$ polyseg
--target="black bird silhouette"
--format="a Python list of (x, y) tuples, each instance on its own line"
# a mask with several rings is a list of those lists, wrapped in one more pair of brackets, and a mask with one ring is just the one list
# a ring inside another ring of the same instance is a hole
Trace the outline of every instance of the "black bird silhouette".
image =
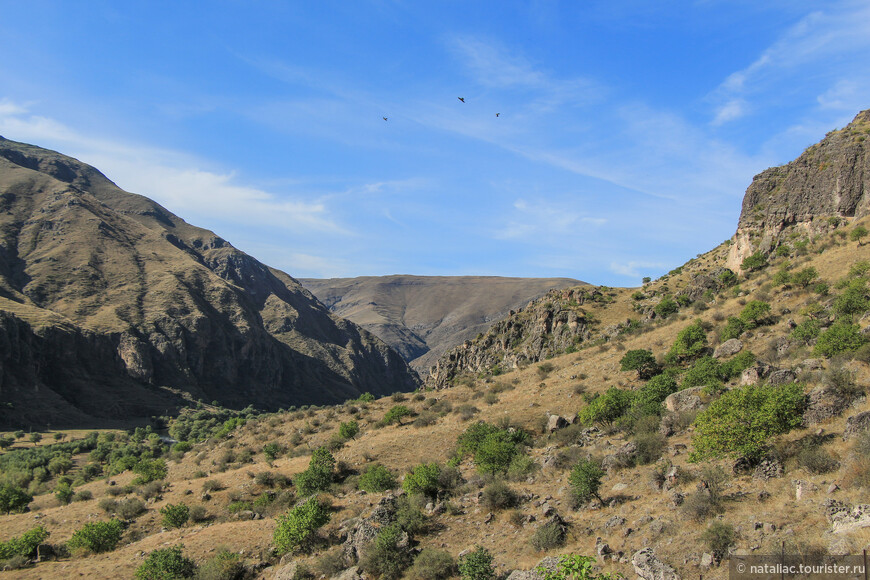
[(386, 121), (389, 119), (387, 117), (383, 117), (383, 120)]
[(496, 113), (495, 116), (498, 117), (500, 116), (500, 113)]
[(462, 97), (458, 97), (458, 98), (461, 102), (465, 103), (465, 99)]

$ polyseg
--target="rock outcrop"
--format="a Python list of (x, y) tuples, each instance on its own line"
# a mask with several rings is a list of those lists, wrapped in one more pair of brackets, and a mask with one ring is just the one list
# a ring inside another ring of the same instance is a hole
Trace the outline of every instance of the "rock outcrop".
[(744, 197), (737, 230), (729, 254), (727, 266), (736, 272), (744, 258), (756, 251), (769, 252), (781, 243), (783, 232), (797, 228), (809, 235), (833, 228), (838, 220), (864, 217), (870, 213), (870, 158), (867, 153), (866, 139), (870, 134), (870, 110), (860, 112), (851, 123), (841, 130), (832, 131), (820, 142), (810, 147), (799, 157), (787, 165), (770, 168), (755, 176)]
[(56, 426), (87, 419), (110, 420), (166, 414), (189, 399), (216, 400), (225, 406), (271, 409), (309, 403), (339, 402), (367, 391), (380, 395), (413, 389), (420, 383), (398, 354), (363, 329), (333, 315), (287, 274), (267, 267), (209, 231), (192, 226), (149, 199), (123, 191), (95, 169), (62, 154), (0, 138), (0, 404), (0, 428)]

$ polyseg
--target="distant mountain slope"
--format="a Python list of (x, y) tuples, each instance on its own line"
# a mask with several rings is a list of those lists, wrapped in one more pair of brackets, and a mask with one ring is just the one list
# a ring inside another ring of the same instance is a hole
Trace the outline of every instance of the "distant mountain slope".
[(507, 316), (509, 312), (544, 294), (551, 289), (575, 286), (583, 282), (568, 278), (519, 278), (476, 276), (425, 276), (396, 275), (392, 276), (324, 279), (302, 279), (298, 280), (336, 314), (359, 324), (395, 348), (417, 370), (424, 371), (447, 350), (485, 331), (495, 322)]
[(415, 389), (419, 381), (398, 354), (364, 330), (333, 315), (287, 274), (267, 267), (209, 231), (191, 226), (153, 201), (121, 190), (95, 169), (62, 154), (0, 138), (0, 403), (0, 424), (68, 423), (90, 418), (123, 418), (156, 414), (179, 405), (179, 394), (238, 407), (250, 404), (273, 409), (294, 404), (338, 402), (366, 391), (381, 394)]

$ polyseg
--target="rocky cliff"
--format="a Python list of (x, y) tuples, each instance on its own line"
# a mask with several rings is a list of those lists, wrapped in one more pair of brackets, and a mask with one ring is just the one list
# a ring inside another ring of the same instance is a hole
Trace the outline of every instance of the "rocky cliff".
[(506, 318), (492, 325), (487, 332), (450, 350), (433, 365), (426, 380), (427, 387), (445, 388), (463, 374), (486, 374), (495, 375), (550, 358), (555, 355), (573, 352), (595, 335), (601, 332), (616, 334), (619, 330), (618, 324), (599, 331), (601, 324), (589, 310), (590, 306), (605, 304), (610, 301), (609, 289), (586, 286), (559, 290), (551, 290), (544, 296), (530, 302), (526, 307), (510, 312)]
[(76, 421), (86, 418), (123, 418), (155, 414), (176, 408), (184, 398), (202, 399), (240, 408), (249, 404), (268, 409), (308, 403), (337, 402), (367, 391), (380, 395), (415, 389), (419, 380), (397, 353), (356, 325), (333, 315), (293, 278), (256, 261), (211, 232), (190, 225), (147, 198), (122, 191), (97, 170), (61, 154), (0, 138), (0, 403), (0, 424), (23, 425)]
[(860, 112), (851, 123), (841, 130), (832, 131), (820, 142), (810, 147), (798, 158), (787, 165), (770, 168), (755, 176), (744, 197), (736, 235), (732, 244), (727, 267), (737, 270), (745, 257), (758, 250), (767, 252), (780, 244), (786, 231), (801, 230), (810, 236), (835, 227), (837, 219), (860, 218), (870, 213), (870, 156), (866, 153), (870, 133), (870, 110)]
[(396, 275), (392, 276), (329, 279), (302, 279), (298, 280), (335, 313), (364, 327), (398, 351), (422, 375), (447, 350), (486, 331), (492, 324), (551, 289), (578, 286), (580, 281), (567, 278), (517, 278), (486, 276), (423, 276)]

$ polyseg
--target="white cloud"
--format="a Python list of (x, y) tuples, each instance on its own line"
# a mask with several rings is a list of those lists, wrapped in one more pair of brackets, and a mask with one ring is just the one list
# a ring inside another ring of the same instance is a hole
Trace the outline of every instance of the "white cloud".
[(340, 234), (350, 233), (332, 218), (329, 209), (323, 201), (280, 196), (240, 182), (235, 173), (204, 170), (198, 167), (202, 162), (186, 154), (87, 136), (61, 123), (45, 117), (30, 114), (26, 107), (4, 99), (0, 104), (0, 133), (8, 137), (60, 148), (99, 169), (124, 189), (144, 195), (187, 217), (205, 216), (252, 224), (265, 224), (277, 227)]
[(721, 105), (717, 110), (712, 125), (720, 125), (744, 116), (746, 113), (746, 102), (742, 99), (733, 99)]
[(630, 261), (626, 263), (611, 262), (609, 270), (615, 273), (626, 277), (637, 278), (650, 271), (658, 271), (668, 266), (665, 263), (657, 262)]
[(601, 226), (608, 221), (603, 218), (589, 216), (570, 207), (566, 204), (556, 204), (540, 200), (528, 201), (520, 199), (513, 203), (513, 215), (504, 226), (498, 228), (494, 235), (495, 239), (511, 239), (538, 238), (569, 235), (576, 232), (579, 228)]

